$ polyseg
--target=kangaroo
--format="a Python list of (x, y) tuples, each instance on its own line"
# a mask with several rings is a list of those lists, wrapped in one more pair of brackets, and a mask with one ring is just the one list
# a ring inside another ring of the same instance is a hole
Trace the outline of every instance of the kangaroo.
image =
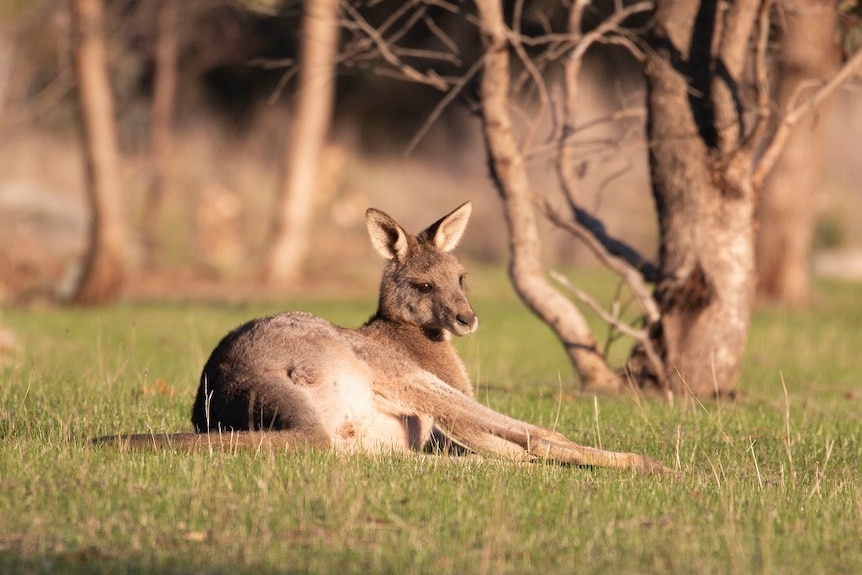
[(464, 268), (451, 253), (463, 236), (473, 205), (468, 201), (415, 236), (410, 234), (388, 215), (370, 207), (365, 219), (372, 246), (387, 261), (381, 279), (377, 311), (358, 329), (343, 328), (305, 312), (287, 312), (247, 322), (227, 334), (213, 351), (203, 369), (191, 419), (197, 432), (164, 436), (136, 435), (102, 438), (121, 441), (135, 448), (167, 443), (182, 448), (210, 445), (246, 447), (264, 444), (288, 448), (310, 446), (348, 451), (383, 452), (420, 450), (449, 442), (472, 451), (522, 461), (546, 459), (569, 464), (653, 471), (664, 469), (659, 463), (647, 457), (580, 446), (559, 433), (502, 415), (476, 401), (467, 371), (450, 340), (452, 335), (465, 336), (477, 331), (479, 321), (466, 296)]

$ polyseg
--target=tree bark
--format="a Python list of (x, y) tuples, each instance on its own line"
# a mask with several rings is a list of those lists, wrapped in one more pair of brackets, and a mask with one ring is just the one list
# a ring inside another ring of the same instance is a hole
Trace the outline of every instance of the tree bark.
[(552, 328), (562, 343), (585, 389), (617, 391), (621, 385), (620, 377), (610, 368), (601, 352), (583, 316), (569, 299), (556, 290), (547, 279), (541, 258), (541, 247), (533, 204), (534, 195), (530, 187), (524, 160), (517, 142), (511, 117), (509, 100), (510, 76), (508, 45), (501, 6), (499, 0), (477, 0), (485, 57), (480, 89), (483, 130), (491, 173), (503, 202), (508, 232), (510, 261), (509, 270), (511, 279), (516, 291), (528, 307)]
[(146, 269), (154, 268), (161, 246), (161, 230), (163, 206), (169, 180), (169, 176), (173, 155), (173, 119), (177, 86), (178, 28), (177, 0), (157, 0), (156, 21), (157, 34), (154, 63), (154, 78), (151, 125), (151, 146), (152, 178), (144, 206), (143, 229), (143, 264)]
[[(662, 352), (672, 392), (699, 396), (733, 394), (747, 338), (754, 298), (754, 194), (751, 182), (751, 156), (739, 147), (740, 118), (730, 112), (735, 109), (742, 64), (734, 59), (739, 46), (723, 44), (729, 33), (747, 46), (748, 35), (738, 33), (741, 26), (750, 28), (757, 9), (744, 11), (739, 3), (721, 19), (716, 2), (658, 1), (654, 23), (648, 39), (651, 48), (646, 66), (649, 154), (653, 193), (658, 211), (660, 238), (660, 276), (655, 295), (662, 317), (651, 335), (655, 346)], [(710, 73), (716, 67), (712, 52), (714, 45), (726, 53), (724, 77), (717, 81)]]
[(13, 69), (13, 63), (15, 59), (15, 45), (7, 24), (3, 23), (0, 26), (0, 128), (2, 128), (5, 120), (6, 104), (8, 96)]
[[(791, 305), (798, 305), (807, 302), (810, 285), (810, 254), (817, 214), (815, 202), (821, 179), (826, 123), (821, 119), (826, 110), (822, 103), (818, 114), (807, 116), (795, 126), (758, 199), (757, 214), (759, 227), (756, 247), (759, 295), (765, 299)], [(811, 93), (802, 85), (812, 80), (822, 81), (837, 72), (840, 56), (835, 3), (830, 0), (783, 0), (783, 28), (778, 71), (777, 104), (780, 111), (786, 112), (795, 96)]]
[(74, 62), (77, 79), (77, 90), (85, 156), (87, 197), (91, 214), (88, 251), (85, 257), (82, 277), (72, 298), (72, 303), (87, 304), (104, 304), (117, 298), (125, 279), (127, 248), (127, 232), (119, 188), (117, 138), (111, 89), (108, 78), (104, 32), (104, 20), (102, 0), (72, 0), (71, 5), (75, 34)]
[(319, 163), (329, 127), (334, 97), (334, 62), (338, 41), (338, 0), (309, 0), (304, 6), (299, 84), (293, 116), (294, 123), (285, 159), (285, 172), (277, 207), (273, 242), (268, 258), (266, 273), (268, 280), (275, 283), (287, 283), (295, 280), (301, 275), (303, 263), (308, 250)]

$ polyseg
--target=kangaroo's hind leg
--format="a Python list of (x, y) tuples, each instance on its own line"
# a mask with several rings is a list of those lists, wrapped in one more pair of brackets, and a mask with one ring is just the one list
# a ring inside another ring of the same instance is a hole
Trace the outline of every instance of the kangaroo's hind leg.
[[(468, 444), (492, 451), (506, 458), (518, 460), (545, 459), (563, 463), (586, 466), (596, 466), (652, 472), (662, 472), (667, 471), (661, 464), (651, 458), (633, 453), (607, 451), (580, 445), (570, 440), (560, 433), (511, 418), (476, 403), (465, 410), (449, 409), (453, 416), (443, 422), (457, 438), (462, 439)], [(468, 397), (462, 403), (473, 403)]]
[(655, 472), (664, 471), (664, 467), (651, 458), (636, 454), (607, 451), (578, 445), (558, 432), (517, 420), (495, 411), (447, 385), (435, 376), (422, 370), (417, 370), (407, 373), (393, 373), (400, 376), (398, 385), (378, 383), (377, 393), (394, 407), (416, 410), (434, 416), (445, 432), (472, 449), (491, 452), (508, 459), (520, 460), (545, 459), (576, 465), (597, 466)]
[(330, 438), (323, 425), (319, 413), (305, 389), (295, 384), (285, 375), (272, 375), (264, 378), (218, 386), (211, 392), (206, 391), (206, 386), (202, 384), (193, 410), (192, 421), (199, 432), (259, 431), (266, 432), (289, 432), (298, 439), (305, 438), (306, 442), (313, 445), (330, 444)]

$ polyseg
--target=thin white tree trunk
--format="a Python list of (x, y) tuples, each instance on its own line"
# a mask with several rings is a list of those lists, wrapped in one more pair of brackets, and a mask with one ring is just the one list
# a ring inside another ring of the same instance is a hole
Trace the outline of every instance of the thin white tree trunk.
[(481, 86), (483, 131), (493, 177), (503, 202), (508, 230), (510, 261), (510, 273), (515, 289), (527, 306), (552, 328), (562, 343), (585, 388), (595, 390), (618, 390), (622, 381), (606, 362), (585, 319), (572, 302), (550, 284), (542, 264), (541, 246), (528, 176), (522, 155), (516, 140), (510, 112), (509, 92), (510, 86), (510, 73), (508, 47), (501, 5), (498, 0), (476, 0), (486, 49)]
[(143, 231), (144, 235), (144, 266), (150, 268), (155, 265), (161, 245), (161, 229), (163, 206), (170, 178), (170, 168), (173, 156), (173, 118), (177, 84), (178, 30), (178, 15), (177, 0), (158, 0), (157, 21), (156, 26), (158, 31), (156, 40), (154, 82), (151, 125), (151, 158), (153, 174), (144, 209)]
[[(796, 125), (764, 186), (758, 201), (757, 267), (759, 276), (758, 290), (761, 297), (796, 306), (807, 301), (810, 287), (810, 256), (817, 215), (816, 198), (820, 187), (826, 123), (823, 118), (828, 106), (820, 104), (818, 112), (803, 119)], [(833, 0), (784, 0), (783, 38), (780, 54), (777, 102), (780, 110), (785, 114), (805, 82), (824, 81), (835, 74), (839, 66), (840, 52), (837, 33), (837, 13)], [(803, 94), (809, 94), (814, 90), (806, 90)]]
[(104, 36), (104, 18), (102, 0), (73, 0), (71, 6), (76, 39), (74, 51), (74, 61), (77, 78), (77, 88), (86, 164), (86, 186), (91, 215), (90, 230), (90, 242), (82, 276), (72, 301), (83, 304), (98, 304), (110, 302), (117, 297), (125, 279), (127, 248), (127, 234), (124, 211), (120, 196), (118, 169), (118, 146), (113, 104), (108, 74)]
[(285, 172), (277, 207), (274, 235), (266, 271), (268, 280), (275, 283), (287, 283), (300, 277), (304, 260), (308, 250), (320, 158), (325, 144), (332, 112), (335, 82), (334, 63), (338, 41), (338, 0), (309, 0), (304, 5), (302, 32), (300, 74), (291, 134), (285, 158)]

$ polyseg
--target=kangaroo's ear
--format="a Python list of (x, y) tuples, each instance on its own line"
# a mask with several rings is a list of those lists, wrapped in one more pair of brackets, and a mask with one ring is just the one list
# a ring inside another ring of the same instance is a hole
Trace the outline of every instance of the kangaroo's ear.
[(366, 224), (372, 245), (379, 254), (386, 259), (395, 259), (402, 262), (407, 255), (409, 250), (409, 238), (407, 233), (389, 216), (383, 212), (370, 207), (366, 212)]
[(472, 209), (472, 203), (468, 201), (463, 204), (430, 226), (419, 235), (420, 241), (430, 241), (439, 249), (447, 252), (452, 250), (457, 246), (465, 231)]

